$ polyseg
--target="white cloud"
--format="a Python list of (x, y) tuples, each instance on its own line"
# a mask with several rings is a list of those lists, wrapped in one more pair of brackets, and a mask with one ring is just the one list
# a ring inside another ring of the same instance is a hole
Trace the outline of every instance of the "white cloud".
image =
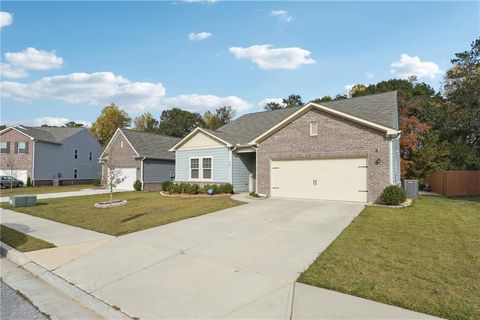
[(274, 10), (270, 12), (270, 15), (275, 17), (279, 19), (281, 21), (285, 22), (289, 22), (293, 20), (293, 17), (288, 15), (288, 12), (284, 10)]
[(375, 74), (368, 72), (367, 71), (366, 76), (367, 78), (371, 79), (375, 77)]
[(2, 28), (11, 25), (13, 22), (13, 15), (8, 12), (0, 11), (0, 28)]
[(307, 50), (298, 47), (284, 48), (272, 48), (272, 45), (266, 44), (262, 45), (253, 45), (247, 48), (237, 47), (230, 47), (229, 50), (238, 59), (248, 59), (255, 63), (263, 70), (280, 69), (290, 69), (288, 70), (296, 69), (303, 65), (315, 64), (315, 60), (310, 57), (311, 52)]
[[(47, 117), (42, 117), (36, 118), (29, 120), (23, 121), (22, 124), (34, 126), (40, 126), (44, 124), (46, 124), (50, 126), (63, 126), (67, 123), (71, 121), (70, 119), (61, 117), (57, 117), (45, 116)], [(77, 123), (80, 123), (86, 126), (91, 126), (91, 122), (89, 122), (82, 120), (73, 120)]]
[(428, 77), (431, 79), (435, 79), (437, 75), (442, 74), (443, 72), (435, 62), (421, 61), (418, 56), (410, 56), (407, 54), (401, 54), (400, 59), (392, 63), (390, 73), (398, 75), (403, 78), (407, 78), (415, 74), (419, 78), (424, 77)]
[(4, 63), (0, 63), (0, 69), (1, 77), (4, 78), (16, 79), (19, 78), (24, 78), (28, 76), (28, 74), (24, 69), (20, 68), (15, 68), (9, 65)]
[(43, 50), (39, 50), (35, 48), (30, 47), (20, 52), (6, 52), (4, 55), (5, 59), (11, 66), (31, 70), (47, 70), (51, 69), (60, 68), (63, 64), (63, 59), (57, 56), (54, 51), (49, 52)]
[(345, 95), (346, 93), (348, 97), (351, 97), (350, 93), (351, 89), (356, 85), (354, 84), (348, 84), (346, 85), (345, 85), (344, 89), (345, 91)]
[(281, 98), (266, 98), (258, 102), (258, 106), (263, 107), (267, 105), (268, 103), (273, 102), (280, 103), (278, 104), (283, 105), (283, 99)]
[(212, 36), (212, 34), (208, 32), (200, 32), (196, 33), (189, 33), (188, 37), (190, 41), (200, 41), (205, 40), (210, 37)]
[(8, 81), (1, 81), (1, 94), (3, 98), (24, 102), (48, 101), (52, 100), (74, 105), (84, 105), (103, 106), (113, 102), (131, 112), (139, 112), (147, 110), (163, 110), (168, 107), (178, 106), (199, 112), (225, 105), (230, 105), (237, 111), (244, 111), (251, 107), (249, 103), (236, 96), (219, 97), (214, 95), (189, 94), (172, 97), (166, 97), (166, 89), (161, 83), (139, 82), (133, 82), (121, 76), (108, 72), (98, 72), (94, 73), (74, 73), (49, 77), (45, 77), (30, 83), (23, 83)]
[(59, 75), (51, 77), (44, 77), (31, 83), (23, 83), (4, 81), (2, 83), (2, 97), (9, 98), (19, 101), (30, 102), (41, 100), (56, 100), (71, 104), (103, 105), (114, 101), (119, 104), (127, 105), (132, 109), (137, 109), (141, 110), (149, 107), (153, 105), (158, 105), (165, 94), (165, 89), (162, 84), (158, 83), (157, 84), (145, 82), (132, 82), (122, 77), (109, 72), (98, 72), (94, 73), (73, 73), (65, 75)]
[(247, 110), (251, 107), (249, 103), (236, 96), (230, 96), (220, 97), (213, 95), (186, 94), (188, 95), (181, 95), (165, 99), (165, 104), (170, 107), (179, 107), (188, 109), (197, 112), (204, 112), (208, 110), (213, 108), (217, 108), (223, 106), (232, 106), (232, 108), (238, 112), (242, 112)]

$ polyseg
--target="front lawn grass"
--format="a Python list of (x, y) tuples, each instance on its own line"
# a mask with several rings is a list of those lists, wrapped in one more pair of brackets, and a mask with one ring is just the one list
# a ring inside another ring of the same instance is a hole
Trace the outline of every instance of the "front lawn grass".
[(4, 225), (0, 225), (0, 240), (5, 243), (21, 252), (26, 252), (38, 250), (51, 248), (56, 247), (50, 243), (40, 239), (33, 237), (8, 227)]
[(480, 319), (480, 203), (465, 199), (454, 199), (431, 197), (421, 197), (411, 207), (400, 209), (377, 207), (367, 207), (313, 263), (299, 278), (298, 282), (329, 289), (449, 319)]
[(12, 195), (29, 195), (38, 194), (53, 193), (73, 191), (77, 191), (89, 188), (93, 188), (93, 185), (89, 184), (78, 184), (79, 185), (56, 186), (58, 187), (51, 186), (29, 187), (22, 187), (14, 188), (10, 189), (9, 187), (2, 189), (0, 189), (0, 197), (4, 197)]
[(26, 207), (12, 208), (8, 203), (1, 203), (1, 207), (43, 218), (99, 232), (117, 236), (181, 220), (236, 206), (244, 203), (232, 199), (228, 196), (200, 197), (165, 197), (156, 192), (121, 192), (114, 194), (114, 199), (128, 200), (127, 205), (105, 209), (98, 209), (94, 207), (94, 203), (109, 200), (109, 194), (63, 198), (39, 200), (38, 205), (34, 207)]

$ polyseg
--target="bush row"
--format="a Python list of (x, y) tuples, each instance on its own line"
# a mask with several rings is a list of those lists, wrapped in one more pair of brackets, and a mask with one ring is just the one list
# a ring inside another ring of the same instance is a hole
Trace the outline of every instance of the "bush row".
[(174, 183), (170, 181), (162, 182), (162, 190), (167, 192), (174, 193), (200, 194), (207, 194), (209, 189), (212, 189), (213, 194), (219, 194), (224, 193), (233, 194), (233, 185), (229, 183), (220, 185), (210, 184), (202, 186), (194, 183), (184, 183), (186, 182), (178, 183)]

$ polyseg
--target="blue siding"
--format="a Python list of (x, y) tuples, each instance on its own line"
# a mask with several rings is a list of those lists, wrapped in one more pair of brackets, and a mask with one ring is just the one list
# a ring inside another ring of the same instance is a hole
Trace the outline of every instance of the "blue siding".
[(394, 185), (395, 184), (399, 184), (400, 182), (400, 139), (394, 139), (396, 140), (392, 140), (392, 171), (393, 177), (392, 177)]
[(225, 147), (217, 147), (215, 148), (211, 148), (187, 150), (180, 150), (176, 151), (175, 180), (178, 181), (189, 181), (189, 158), (199, 156), (212, 156), (212, 182), (230, 182), (230, 161), (229, 157), (230, 151)]
[(143, 162), (143, 167), (144, 183), (155, 183), (167, 181), (171, 181), (171, 176), (175, 171), (175, 161), (168, 160), (145, 159)]
[(252, 160), (252, 155), (249, 153), (240, 153), (242, 154), (233, 153), (232, 158), (232, 183), (234, 187), (234, 192), (243, 192), (249, 190), (249, 176), (252, 169), (255, 165)]

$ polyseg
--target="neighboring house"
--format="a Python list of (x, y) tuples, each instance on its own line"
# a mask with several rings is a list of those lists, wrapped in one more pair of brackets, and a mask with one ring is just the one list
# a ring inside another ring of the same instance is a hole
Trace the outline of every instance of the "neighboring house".
[(1, 148), (0, 159), (0, 174), (13, 176), (25, 182), (29, 176), (34, 185), (52, 185), (54, 181), (62, 185), (82, 183), (90, 183), (101, 176), (101, 167), (98, 163), (98, 158), (102, 151), (101, 146), (86, 128), (54, 127), (31, 127), (16, 125), (0, 131)]
[(173, 145), (179, 142), (179, 138), (118, 128), (102, 154), (99, 161), (103, 163), (102, 173), (106, 174), (108, 166), (113, 167), (121, 172), (120, 176), (124, 180), (115, 187), (118, 189), (133, 190), (133, 185), (136, 180), (141, 181), (143, 190), (157, 190), (161, 188), (161, 183), (165, 181), (169, 181), (173, 180), (175, 172), (175, 158), (174, 154), (168, 151)]
[(200, 184), (211, 183), (232, 183), (236, 192), (253, 191), (265, 196), (280, 197), (337, 200), (367, 202), (377, 202), (382, 191), (388, 184), (400, 184), (400, 167), (397, 92), (380, 94), (341, 100), (318, 104), (311, 102), (302, 107), (291, 108), (247, 114), (214, 131), (200, 128), (194, 130), (171, 149), (176, 154), (176, 181), (196, 182)]

